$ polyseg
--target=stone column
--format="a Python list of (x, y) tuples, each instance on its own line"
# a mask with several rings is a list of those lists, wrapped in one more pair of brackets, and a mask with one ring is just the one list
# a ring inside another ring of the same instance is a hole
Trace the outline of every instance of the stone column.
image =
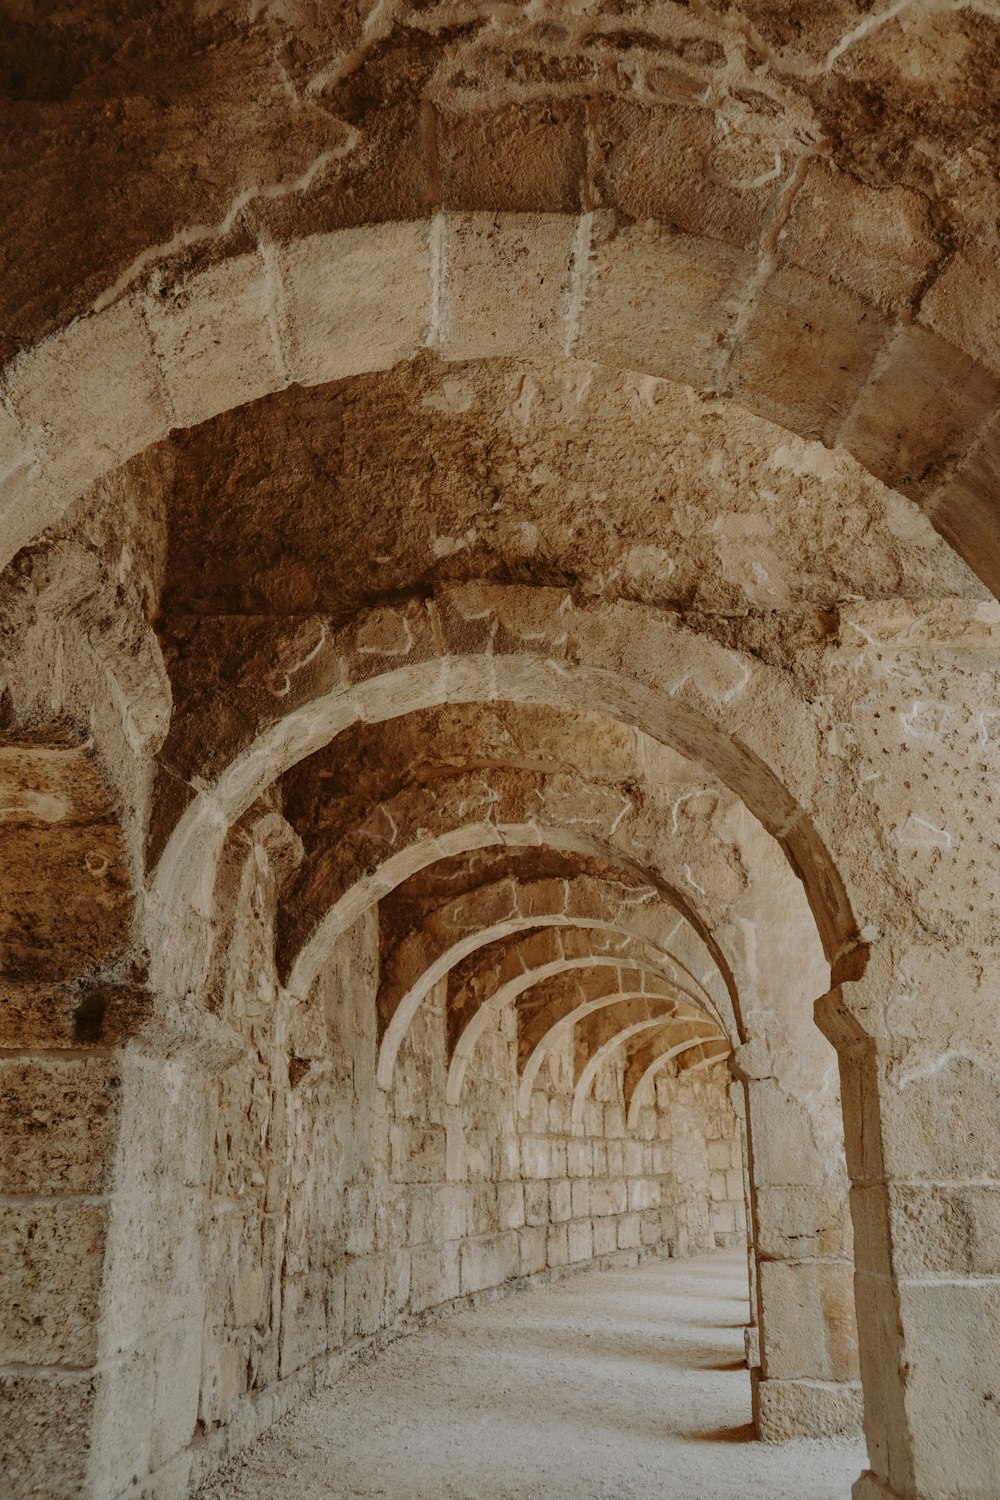
[(730, 1103), (739, 1123), (743, 1173), (744, 1199), (746, 1210), (747, 1242), (749, 1281), (749, 1317), (744, 1333), (744, 1344), (747, 1367), (754, 1379), (753, 1372), (759, 1370), (760, 1360), (760, 1345), (757, 1317), (758, 1294), (756, 1258), (753, 1237), (753, 1224), (747, 1140), (746, 1097), (744, 1084), (738, 1080), (730, 1083), (728, 1091)]
[(104, 1311), (118, 1199), (115, 1181), (124, 1092), (122, 1040), (141, 1020), (149, 999), (140, 989), (0, 980), (0, 1283), (5, 1288), (0, 1321), (0, 1463), (8, 1495), (42, 1500), (116, 1493), (131, 1484), (136, 1464), (145, 1473), (145, 1454), (138, 1452), (127, 1415), (145, 1378), (133, 1350), (108, 1358)]
[(751, 1370), (754, 1427), (764, 1440), (856, 1432), (862, 1423), (846, 1179), (837, 1163), (824, 1162), (806, 1106), (789, 1095), (772, 1074), (767, 1048), (758, 1040), (736, 1049), (731, 1067), (744, 1088), (753, 1252), (756, 1268), (757, 1368)]
[(166, 1026), (147, 988), (111, 984), (43, 983), (0, 979), (0, 1277), (6, 1295), (0, 1310), (0, 1468), (11, 1500), (99, 1500), (128, 1491), (154, 1469), (176, 1495), (185, 1494), (190, 1442), (197, 1421), (202, 1353), (201, 1260), (205, 1226), (206, 1086), (229, 1058), (214, 1017)]
[(1000, 1493), (1000, 1072), (996, 1047), (998, 1006), (981, 975), (996, 976), (997, 968), (932, 951), (907, 951), (903, 968), (885, 944), (878, 946), (861, 978), (838, 987), (816, 1004), (817, 1022), (839, 1051), (856, 1252), (856, 1287), (864, 1394), (864, 1417), (870, 1467), (853, 1488), (854, 1500), (995, 1500)]

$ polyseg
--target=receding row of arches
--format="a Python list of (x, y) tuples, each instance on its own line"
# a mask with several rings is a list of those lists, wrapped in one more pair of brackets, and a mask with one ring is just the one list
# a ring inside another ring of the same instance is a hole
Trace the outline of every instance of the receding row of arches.
[[(58, 335), (13, 370), (7, 410), (15, 448), (2, 604), (8, 652), (2, 768), (10, 915), (3, 932), (5, 1109), (24, 1147), (3, 1189), (31, 1247), (12, 1258), (7, 1395), (33, 1434), (73, 1421), (73, 1443), (13, 1441), (14, 1492), (119, 1496), (137, 1482), (177, 1495), (321, 1380), (343, 1354), (436, 1306), (575, 1263), (749, 1239), (756, 1427), (766, 1437), (847, 1431), (864, 1416), (871, 1465), (858, 1496), (988, 1496), (998, 1477), (990, 1360), (951, 1371), (944, 1331), (991, 1327), (996, 1064), (988, 891), (998, 858), (988, 799), (998, 613), (982, 585), (911, 502), (871, 477), (904, 478), (863, 412), (887, 407), (878, 378), (853, 408), (860, 463), (751, 413), (762, 401), (697, 398), (693, 371), (567, 338), (578, 260), (595, 261), (586, 303), (598, 321), (613, 269), (586, 219), (481, 215), (314, 236), (281, 252), (294, 341), (277, 358), (268, 257), (241, 256), (192, 278), (158, 317), (131, 295)], [(705, 1149), (696, 1174), (671, 1153), (691, 1122)], [(626, 238), (640, 269), (666, 242), (638, 228)]]

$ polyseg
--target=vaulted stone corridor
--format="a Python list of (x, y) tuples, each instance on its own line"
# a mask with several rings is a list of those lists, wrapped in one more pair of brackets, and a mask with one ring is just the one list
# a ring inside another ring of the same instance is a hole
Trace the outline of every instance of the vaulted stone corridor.
[[(707, 1307), (703, 1345), (731, 1364), (707, 1392), (741, 1440), (705, 1439), (706, 1423), (648, 1422), (618, 1494), (757, 1494), (887, 1500), (1000, 1498), (1000, 836), (1000, 459), (1000, 12), (991, 1), (580, 0), (576, 3), (52, 3), (0, 7), (0, 195), (5, 211), (0, 330), (0, 1468), (2, 1500), (184, 1500), (233, 1462), (252, 1496), (313, 1395), (341, 1432), (365, 1370), (388, 1391), (423, 1338), (450, 1369), (449, 1342), (489, 1326), (515, 1350), (537, 1307), (570, 1320), (524, 1377), (551, 1384), (557, 1449), (586, 1417), (570, 1398), (586, 1297), (643, 1413), (690, 1402), (698, 1370), (645, 1363), (642, 1330), (685, 1318), (672, 1291), (745, 1263), (749, 1297), (723, 1338)], [(370, 1451), (409, 1496), (389, 1426)], [(448, 1494), (501, 1495), (463, 1461)], [(351, 1465), (363, 1483), (366, 1437), (353, 1418)], [(517, 1493), (556, 1494), (542, 1468)]]

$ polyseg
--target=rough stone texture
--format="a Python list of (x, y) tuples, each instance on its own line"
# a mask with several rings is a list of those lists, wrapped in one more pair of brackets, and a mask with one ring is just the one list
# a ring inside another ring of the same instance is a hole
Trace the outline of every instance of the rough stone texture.
[(997, 1175), (998, 604), (997, 116), (1000, 22), (988, 3), (663, 4), (634, 7), (331, 6), (19, 8), (0, 22), (5, 271), (0, 298), (0, 1115), (4, 1466), (21, 1496), (180, 1497), (209, 1467), (426, 1310), (573, 1267), (749, 1241), (755, 1424), (760, 1436), (838, 1431), (857, 1418), (860, 1374), (870, 1466), (858, 1492), (927, 1500), (992, 1500), (1000, 1490)]

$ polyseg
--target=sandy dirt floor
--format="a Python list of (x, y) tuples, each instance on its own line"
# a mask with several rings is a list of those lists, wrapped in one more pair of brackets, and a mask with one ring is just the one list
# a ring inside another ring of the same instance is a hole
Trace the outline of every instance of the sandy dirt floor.
[(522, 1292), (478, 1310), (453, 1314), (397, 1342), (276, 1426), (200, 1491), (200, 1500), (343, 1500), (375, 1496), (401, 1500), (671, 1500), (848, 1500), (851, 1484), (866, 1465), (861, 1441), (799, 1441), (774, 1446), (750, 1440), (750, 1393), (742, 1346), (747, 1296), (745, 1258), (724, 1252), (621, 1272), (591, 1271), (550, 1286)]

